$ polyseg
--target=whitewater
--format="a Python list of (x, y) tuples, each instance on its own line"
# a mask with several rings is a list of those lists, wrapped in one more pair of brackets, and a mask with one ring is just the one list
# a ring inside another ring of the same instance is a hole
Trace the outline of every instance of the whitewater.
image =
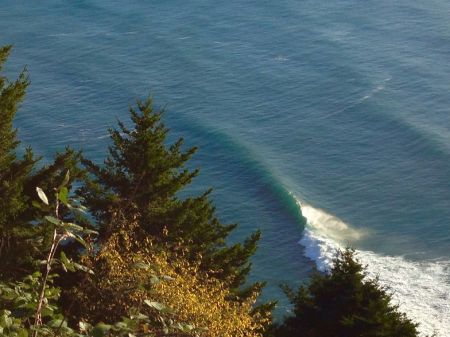
[[(450, 318), (448, 314), (450, 310), (450, 260), (412, 262), (400, 256), (388, 256), (377, 254), (371, 251), (355, 250), (356, 257), (366, 268), (368, 279), (378, 279), (380, 284), (392, 295), (394, 304), (399, 306), (400, 311), (404, 312), (414, 321), (420, 323), (418, 330), (424, 336), (430, 336), (435, 333), (439, 336), (447, 336), (450, 330)], [(371, 233), (366, 230), (356, 230), (341, 220), (323, 210), (314, 207), (296, 199), (303, 215), (307, 220), (303, 235), (299, 242), (305, 249), (305, 255), (316, 262), (317, 268), (324, 272), (328, 271), (332, 265), (332, 261), (337, 251), (355, 243)]]

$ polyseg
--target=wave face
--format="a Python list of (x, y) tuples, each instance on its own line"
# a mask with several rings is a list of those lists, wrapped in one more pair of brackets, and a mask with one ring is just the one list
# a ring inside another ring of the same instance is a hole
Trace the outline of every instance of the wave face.
[[(378, 278), (380, 283), (392, 294), (394, 303), (413, 320), (420, 323), (419, 330), (423, 336), (429, 336), (436, 332), (438, 336), (446, 336), (450, 330), (450, 319), (447, 314), (450, 310), (450, 261), (413, 262), (399, 256), (383, 256), (370, 251), (356, 250), (356, 255), (362, 264), (367, 266), (367, 273), (369, 278)], [(317, 268), (322, 271), (328, 270), (332, 265), (332, 260), (337, 250), (343, 248), (349, 241), (356, 242), (369, 233), (357, 230), (335, 217), (322, 210), (297, 201), (307, 222), (300, 244), (305, 247), (305, 255), (316, 262)]]

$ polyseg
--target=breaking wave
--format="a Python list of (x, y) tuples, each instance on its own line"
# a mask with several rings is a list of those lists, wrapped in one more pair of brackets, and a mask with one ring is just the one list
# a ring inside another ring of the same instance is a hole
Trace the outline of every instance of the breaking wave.
[[(378, 277), (380, 283), (389, 289), (393, 297), (394, 303), (413, 320), (420, 324), (418, 329), (423, 336), (429, 336), (435, 333), (441, 337), (446, 337), (450, 329), (450, 261), (425, 261), (421, 262), (411, 261), (399, 256), (383, 256), (370, 251), (356, 250), (356, 255), (362, 264), (367, 265), (368, 278)], [(305, 249), (305, 255), (316, 262), (318, 269), (324, 271), (330, 268), (336, 251), (349, 243), (357, 241), (370, 233), (353, 228), (338, 218), (324, 211), (296, 200), (307, 221), (303, 236), (299, 242)]]

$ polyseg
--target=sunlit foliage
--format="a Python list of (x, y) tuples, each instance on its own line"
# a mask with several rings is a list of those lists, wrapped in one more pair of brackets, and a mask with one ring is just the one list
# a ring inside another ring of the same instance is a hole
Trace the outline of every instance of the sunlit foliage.
[[(139, 240), (132, 233), (136, 233), (137, 222), (128, 221), (115, 226), (121, 229), (113, 234), (94, 257), (85, 258), (86, 265), (94, 271), (95, 275), (87, 275), (84, 281), (72, 295), (80, 301), (77, 307), (83, 308), (76, 319), (85, 319), (93, 322), (109, 320), (113, 321), (125, 315), (130, 309), (135, 308), (149, 316), (157, 314), (163, 319), (162, 326), (170, 321), (187, 323), (192, 329), (189, 335), (195, 336), (254, 337), (260, 336), (265, 327), (270, 321), (270, 317), (253, 310), (258, 293), (254, 293), (243, 301), (230, 300), (230, 285), (213, 277), (200, 268), (201, 263), (200, 258), (195, 264), (184, 258), (185, 250), (181, 244), (177, 253), (169, 253), (160, 246), (154, 245), (151, 239)], [(154, 308), (163, 309), (158, 311)]]

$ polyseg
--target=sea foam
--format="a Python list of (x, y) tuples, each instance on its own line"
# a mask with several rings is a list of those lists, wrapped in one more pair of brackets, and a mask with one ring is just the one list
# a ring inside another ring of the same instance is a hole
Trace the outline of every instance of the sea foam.
[[(367, 265), (367, 272), (369, 279), (378, 277), (380, 284), (388, 288), (393, 297), (393, 303), (399, 305), (400, 310), (406, 313), (408, 317), (420, 324), (418, 328), (422, 336), (431, 336), (434, 332), (440, 337), (448, 336), (450, 329), (450, 261), (432, 261), (414, 262), (398, 256), (384, 256), (370, 251), (356, 250), (356, 256), (362, 264)], [(318, 269), (324, 271), (330, 269), (335, 252), (350, 242), (354, 242), (366, 235), (370, 234), (366, 231), (356, 230), (336, 217), (324, 211), (305, 204), (298, 202), (307, 221), (303, 236), (299, 243), (305, 247), (305, 255), (315, 261)]]

